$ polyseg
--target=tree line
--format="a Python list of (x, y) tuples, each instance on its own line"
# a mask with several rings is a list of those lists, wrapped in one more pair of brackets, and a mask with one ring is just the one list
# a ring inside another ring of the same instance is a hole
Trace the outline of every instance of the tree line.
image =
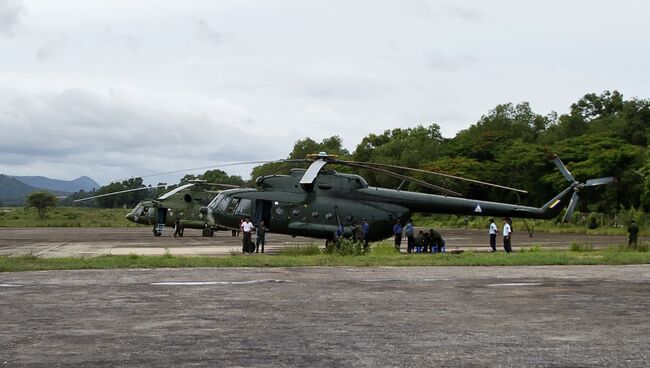
[[(578, 181), (607, 176), (616, 176), (619, 183), (582, 191), (578, 211), (612, 214), (624, 209), (650, 210), (650, 158), (647, 147), (650, 123), (650, 101), (636, 98), (626, 99), (617, 91), (605, 91), (599, 94), (587, 94), (571, 105), (568, 113), (560, 115), (554, 112), (544, 115), (534, 112), (528, 102), (500, 104), (483, 116), (475, 123), (452, 138), (442, 137), (438, 124), (419, 125), (413, 128), (395, 128), (379, 134), (372, 133), (363, 138), (352, 153), (345, 149), (340, 136), (333, 136), (318, 142), (308, 137), (296, 141), (287, 159), (297, 159), (322, 151), (337, 155), (342, 159), (398, 165), (438, 172), (528, 190), (528, 195), (518, 195), (510, 191), (418, 173), (410, 174), (417, 178), (458, 191), (471, 198), (539, 206), (569, 185), (550, 159), (556, 153), (565, 163)], [(210, 170), (200, 175), (186, 175), (179, 185), (194, 179), (202, 179), (211, 182), (253, 186), (254, 178), (263, 175), (288, 173), (295, 163), (271, 163), (254, 167), (249, 180), (229, 175), (221, 170)], [(105, 207), (133, 206), (143, 199), (155, 197), (170, 189), (153, 189), (100, 199), (90, 205)], [(340, 166), (336, 170), (362, 175), (373, 186), (396, 188), (401, 184), (399, 180), (376, 172)], [(92, 195), (143, 187), (142, 177), (103, 186)], [(407, 190), (430, 191), (409, 183)], [(91, 193), (75, 193), (73, 200)]]

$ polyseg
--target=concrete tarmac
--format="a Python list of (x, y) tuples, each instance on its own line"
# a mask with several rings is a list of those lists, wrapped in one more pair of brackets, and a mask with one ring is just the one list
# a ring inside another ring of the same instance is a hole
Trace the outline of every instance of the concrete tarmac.
[[(154, 237), (150, 228), (135, 227), (133, 228), (0, 228), (0, 255), (21, 255), (30, 254), (43, 257), (117, 255), (139, 254), (152, 255), (160, 255), (168, 251), (175, 255), (225, 255), (241, 252), (241, 237), (232, 237), (230, 231), (216, 232), (214, 237), (202, 237), (200, 230), (186, 229), (184, 238), (172, 238), (173, 229), (165, 231), (162, 237)], [(626, 243), (626, 236), (596, 236), (569, 234), (553, 234), (536, 232), (533, 238), (529, 237), (527, 232), (519, 231), (513, 235), (513, 249), (536, 246), (547, 248), (568, 248), (572, 242), (591, 245), (596, 248)], [(441, 233), (445, 239), (448, 250), (459, 249), (489, 250), (488, 237), (485, 230), (441, 229)], [(314, 243), (324, 246), (324, 240), (275, 234), (267, 234), (266, 252), (273, 253), (285, 247), (299, 246)], [(406, 240), (402, 241), (402, 251), (406, 250)], [(502, 249), (499, 236), (498, 247)]]
[(647, 367), (650, 347), (648, 297), (650, 290), (650, 265), (622, 266), (342, 268), (96, 270), (0, 273), (0, 367), (296, 367)]

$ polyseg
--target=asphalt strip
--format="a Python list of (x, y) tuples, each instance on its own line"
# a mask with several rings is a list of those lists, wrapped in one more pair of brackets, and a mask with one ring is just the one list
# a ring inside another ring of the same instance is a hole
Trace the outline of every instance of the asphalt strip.
[(192, 286), (215, 285), (245, 285), (263, 283), (291, 283), (294, 281), (288, 280), (277, 280), (268, 279), (264, 280), (237, 281), (190, 281), (168, 282), (164, 282), (152, 283), (149, 285), (160, 286)]
[(0, 287), (7, 288), (16, 287), (20, 287), (23, 285), (11, 284), (0, 283)]

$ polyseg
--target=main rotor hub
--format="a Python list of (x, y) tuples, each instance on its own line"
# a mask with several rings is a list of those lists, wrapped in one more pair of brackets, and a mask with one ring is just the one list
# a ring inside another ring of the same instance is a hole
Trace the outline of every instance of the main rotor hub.
[(328, 162), (333, 162), (338, 160), (338, 155), (330, 154), (325, 153), (327, 152), (322, 151), (317, 154), (307, 154), (306, 158), (313, 161), (320, 160), (318, 159)]

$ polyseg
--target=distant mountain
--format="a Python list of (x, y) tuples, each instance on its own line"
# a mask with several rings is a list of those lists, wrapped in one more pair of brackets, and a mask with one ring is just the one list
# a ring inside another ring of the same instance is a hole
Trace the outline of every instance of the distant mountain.
[(26, 184), (20, 181), (15, 178), (0, 174), (0, 205), (7, 206), (22, 205), (26, 196), (31, 193), (38, 190), (37, 188)]
[(71, 181), (67, 181), (47, 178), (42, 176), (16, 176), (15, 179), (34, 188), (45, 189), (58, 192), (73, 193), (82, 190), (88, 192), (94, 189), (99, 189), (101, 186), (92, 179), (86, 176), (81, 177)]

